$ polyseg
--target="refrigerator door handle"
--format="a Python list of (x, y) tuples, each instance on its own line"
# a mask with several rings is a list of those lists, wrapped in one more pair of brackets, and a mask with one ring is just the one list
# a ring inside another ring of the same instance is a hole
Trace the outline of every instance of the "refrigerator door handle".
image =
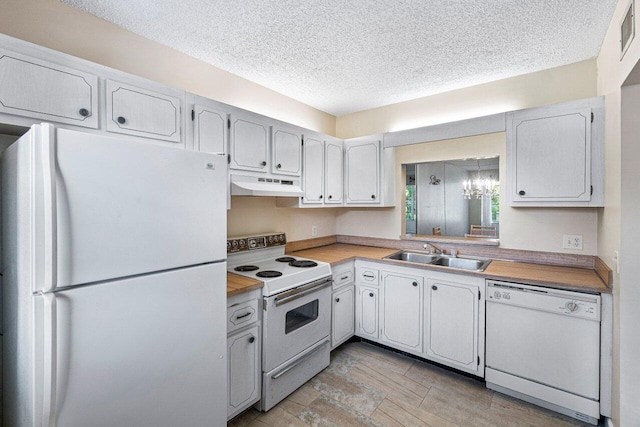
[(41, 124), (41, 153), (43, 184), (44, 214), (44, 280), (42, 292), (50, 292), (54, 290), (56, 286), (57, 276), (57, 217), (56, 194), (56, 163), (55, 130), (53, 125), (47, 124)]
[(56, 423), (56, 399), (57, 377), (57, 306), (56, 295), (53, 293), (42, 294), (44, 301), (44, 354), (43, 379), (43, 402), (42, 425), (49, 427), (55, 427)]

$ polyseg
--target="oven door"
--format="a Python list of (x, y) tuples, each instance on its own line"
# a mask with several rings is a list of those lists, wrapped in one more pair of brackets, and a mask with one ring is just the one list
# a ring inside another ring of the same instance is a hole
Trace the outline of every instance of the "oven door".
[(270, 371), (330, 335), (331, 319), (331, 276), (279, 294), (264, 298), (263, 351), (263, 371)]

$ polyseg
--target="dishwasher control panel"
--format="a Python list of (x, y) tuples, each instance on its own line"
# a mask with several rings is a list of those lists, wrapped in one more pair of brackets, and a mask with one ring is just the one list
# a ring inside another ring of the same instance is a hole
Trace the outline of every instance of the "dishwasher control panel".
[(600, 321), (600, 295), (560, 290), (556, 289), (520, 284), (487, 280), (486, 298), (488, 303), (496, 303), (505, 304), (554, 313), (593, 320)]

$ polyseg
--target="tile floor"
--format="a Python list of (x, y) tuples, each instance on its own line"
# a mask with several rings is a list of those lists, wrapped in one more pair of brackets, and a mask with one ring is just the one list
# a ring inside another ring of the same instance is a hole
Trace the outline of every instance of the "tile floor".
[(354, 342), (346, 344), (332, 352), (330, 366), (267, 413), (263, 413), (250, 409), (229, 422), (228, 426), (236, 427), (273, 426), (428, 426), (434, 427), (479, 426), (578, 426), (584, 424), (572, 419), (489, 390), (483, 383), (456, 373), (363, 342)]

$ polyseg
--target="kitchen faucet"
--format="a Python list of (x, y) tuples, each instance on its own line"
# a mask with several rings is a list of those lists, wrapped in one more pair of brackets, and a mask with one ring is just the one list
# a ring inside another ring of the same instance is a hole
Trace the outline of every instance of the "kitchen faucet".
[(426, 243), (422, 246), (425, 250), (429, 250), (429, 254), (433, 255), (434, 254), (442, 254), (442, 251), (434, 245), (430, 243)]

